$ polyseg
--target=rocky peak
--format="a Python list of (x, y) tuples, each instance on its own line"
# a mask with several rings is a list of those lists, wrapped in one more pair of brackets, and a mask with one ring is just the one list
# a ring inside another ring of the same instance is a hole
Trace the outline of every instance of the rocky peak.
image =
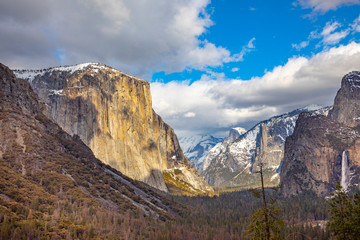
[(239, 138), (242, 134), (246, 133), (247, 130), (241, 127), (237, 127), (230, 129), (228, 139), (229, 142), (233, 142)]
[(347, 88), (352, 90), (353, 91), (360, 88), (360, 71), (352, 71), (344, 76), (342, 80), (342, 87), (345, 86), (343, 87), (347, 86)]
[[(16, 75), (30, 82), (35, 91), (48, 107), (48, 117), (58, 124), (70, 135), (78, 135), (81, 139), (94, 153), (97, 158), (128, 176), (137, 180), (141, 180), (154, 187), (164, 191), (168, 191), (168, 182), (180, 184), (180, 180), (188, 183), (186, 190), (198, 193), (204, 193), (212, 190), (201, 177), (197, 171), (191, 167), (183, 153), (173, 129), (162, 120), (153, 110), (150, 89), (150, 84), (146, 81), (121, 72), (105, 65), (96, 63), (87, 63), (72, 66), (51, 68), (43, 70), (15, 70)], [(174, 171), (181, 168), (177, 173), (183, 173), (175, 176)]]
[(342, 80), (340, 89), (337, 93), (336, 97), (335, 97), (333, 109), (329, 113), (329, 117), (334, 120), (342, 123), (349, 126), (353, 127), (357, 126), (360, 122), (360, 72), (354, 71), (345, 75)]
[(10, 69), (4, 65), (0, 63), (0, 76), (1, 74), (0, 82), (1, 96), (3, 99), (3, 103), (0, 107), (2, 109), (9, 107), (8, 103), (16, 103), (16, 106), (21, 109), (24, 113), (32, 114), (36, 114), (45, 112), (45, 105), (39, 101), (39, 97), (33, 93), (32, 88), (29, 83), (22, 81), (17, 81), (16, 77)]

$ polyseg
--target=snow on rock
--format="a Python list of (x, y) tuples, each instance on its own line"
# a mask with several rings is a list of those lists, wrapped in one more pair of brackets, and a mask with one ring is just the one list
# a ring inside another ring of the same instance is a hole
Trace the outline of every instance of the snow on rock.
[(330, 107), (323, 108), (317, 105), (311, 105), (293, 111), (288, 113), (273, 117), (257, 124), (254, 127), (247, 131), (242, 128), (232, 128), (229, 133), (229, 137), (209, 150), (208, 155), (203, 159), (202, 169), (199, 169), (202, 175), (208, 182), (214, 186), (229, 186), (233, 187), (242, 182), (241, 178), (245, 173), (250, 174), (254, 171), (254, 165), (259, 164), (259, 161), (265, 161), (265, 169), (268, 169), (273, 174), (269, 177), (270, 181), (280, 181), (276, 172), (279, 168), (283, 159), (285, 139), (292, 134), (299, 114), (305, 111), (314, 114), (318, 114), (327, 115)]
[(344, 78), (349, 84), (351, 88), (360, 88), (360, 72), (358, 71), (354, 71), (352, 72), (351, 72), (345, 75)]
[(31, 83), (36, 77), (45, 75), (47, 73), (51, 74), (55, 72), (66, 72), (70, 74), (73, 74), (80, 71), (86, 71), (88, 70), (93, 72), (94, 73), (99, 73), (100, 70), (107, 70), (111, 71), (115, 73), (121, 73), (122, 75), (130, 77), (139, 80), (143, 80), (134, 76), (122, 72), (116, 69), (110, 67), (104, 64), (98, 63), (89, 62), (87, 63), (83, 63), (75, 65), (67, 66), (53, 67), (45, 69), (37, 70), (13, 70), (13, 71), (18, 78), (21, 78)]
[(210, 149), (214, 147), (215, 145), (223, 140), (223, 138), (218, 138), (208, 135), (195, 135), (195, 136), (179, 138), (179, 142), (184, 154), (192, 164), (193, 165), (200, 171), (201, 171), (203, 162)]
[(241, 127), (237, 127), (230, 129), (228, 139), (229, 142), (233, 142), (239, 138), (239, 137), (245, 133), (246, 133), (246, 129), (245, 129)]
[(63, 92), (63, 90), (49, 90), (49, 95), (64, 95)]

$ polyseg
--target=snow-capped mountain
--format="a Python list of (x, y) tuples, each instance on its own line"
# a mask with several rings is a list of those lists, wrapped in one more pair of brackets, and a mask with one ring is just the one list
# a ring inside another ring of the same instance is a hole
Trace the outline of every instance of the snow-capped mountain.
[(322, 114), (327, 115), (330, 108), (328, 107), (323, 108), (315, 105), (312, 105), (307, 107), (295, 110), (291, 112), (268, 119), (257, 124), (247, 132), (244, 132), (236, 138), (232, 138), (231, 131), (228, 138), (211, 149), (205, 158), (202, 167), (200, 171), (203, 177), (207, 180), (209, 184), (220, 188), (227, 187), (238, 187), (242, 188), (255, 187), (259, 184), (258, 174), (254, 174), (259, 163), (262, 162), (265, 177), (266, 185), (270, 186), (279, 184), (279, 172), (284, 154), (284, 145), (286, 137), (292, 134), (299, 114), (302, 112), (314, 112), (314, 114)]
[(214, 147), (217, 144), (223, 141), (223, 138), (217, 138), (210, 135), (194, 135), (196, 136), (187, 137), (183, 137), (179, 138), (179, 142), (184, 154), (188, 159), (192, 165), (192, 166), (196, 167), (199, 171), (202, 169), (202, 165), (204, 160), (210, 149)]

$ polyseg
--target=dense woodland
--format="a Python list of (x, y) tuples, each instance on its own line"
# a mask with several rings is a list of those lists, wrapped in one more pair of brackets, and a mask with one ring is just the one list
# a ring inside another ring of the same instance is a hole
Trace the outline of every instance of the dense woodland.
[[(25, 205), (9, 202), (1, 200), (0, 225), (1, 239), (73, 239), (77, 238), (86, 239), (96, 238), (133, 239), (246, 239), (246, 229), (249, 222), (249, 217), (254, 210), (261, 207), (261, 201), (248, 192), (235, 192), (213, 197), (178, 197), (174, 200), (184, 204), (179, 212), (181, 216), (171, 219), (155, 219), (145, 216), (141, 211), (121, 210), (121, 213), (110, 213), (96, 204), (77, 201), (60, 200), (55, 202), (50, 196), (38, 196)], [(329, 234), (324, 228), (315, 226), (328, 217), (328, 207), (324, 200), (310, 194), (296, 197), (296, 198), (277, 201), (277, 205), (283, 210), (281, 216), (287, 224), (282, 228), (282, 238), (287, 239), (329, 239)], [(171, 206), (176, 205), (169, 201)]]
[[(1, 192), (0, 203), (0, 239), (139, 239), (247, 239), (246, 229), (250, 222), (250, 216), (256, 208), (262, 208), (262, 202), (249, 191), (227, 193), (212, 197), (176, 197), (163, 194), (162, 201), (176, 211), (179, 216), (175, 217), (164, 215), (156, 219), (152, 216), (147, 216), (140, 210), (125, 203), (119, 206), (117, 211), (110, 211), (96, 201), (92, 201), (81, 192), (75, 193), (75, 186), (65, 186), (54, 174), (54, 178), (47, 176), (47, 181), (43, 181), (44, 190), (24, 180), (17, 174), (2, 164), (0, 187)], [(267, 190), (268, 198), (277, 199), (275, 205), (283, 211), (280, 216), (286, 224), (281, 228), (281, 238), (286, 239), (329, 239), (329, 232), (324, 228), (316, 225), (329, 218), (329, 207), (325, 200), (310, 193), (287, 199), (282, 199), (277, 191)], [(14, 176), (9, 179), (3, 176)]]

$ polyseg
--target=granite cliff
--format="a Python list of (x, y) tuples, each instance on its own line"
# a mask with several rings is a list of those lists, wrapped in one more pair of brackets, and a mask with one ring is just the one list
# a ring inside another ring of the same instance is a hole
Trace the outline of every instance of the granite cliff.
[[(65, 132), (55, 123), (45, 116), (46, 108), (28, 82), (15, 77), (11, 70), (0, 63), (0, 211), (1, 239), (92, 239), (96, 238), (113, 239), (123, 236), (130, 238), (147, 238), (152, 230), (159, 222), (174, 218), (182, 207), (158, 193), (145, 184), (128, 178), (116, 170), (96, 159), (91, 150), (76, 136), (71, 136)], [(146, 228), (140, 229), (136, 216), (145, 215), (149, 217), (145, 224), (150, 230)]]
[(351, 72), (343, 77), (340, 89), (336, 95), (333, 108), (330, 110), (328, 116), (321, 116), (316, 114), (302, 113), (298, 119), (293, 135), (286, 139), (284, 160), (281, 170), (281, 182), (283, 186), (283, 191), (286, 196), (294, 195), (308, 191), (313, 191), (320, 196), (325, 196), (334, 191), (336, 182), (340, 181), (343, 188), (347, 189), (359, 183), (360, 163), (360, 133), (358, 123), (358, 118), (360, 114), (359, 102), (360, 98), (360, 72)]
[(18, 70), (14, 71), (18, 78), (23, 78), (29, 82), (41, 99), (47, 106), (49, 118), (55, 122), (71, 135), (77, 135), (94, 153), (97, 158), (128, 176), (134, 179), (142, 181), (158, 189), (165, 191), (170, 190), (175, 193), (205, 193), (212, 190), (195, 169), (191, 167), (183, 153), (173, 129), (164, 122), (153, 110), (149, 82), (126, 74), (102, 64), (92, 63), (87, 63), (73, 66), (53, 68), (42, 70)]

